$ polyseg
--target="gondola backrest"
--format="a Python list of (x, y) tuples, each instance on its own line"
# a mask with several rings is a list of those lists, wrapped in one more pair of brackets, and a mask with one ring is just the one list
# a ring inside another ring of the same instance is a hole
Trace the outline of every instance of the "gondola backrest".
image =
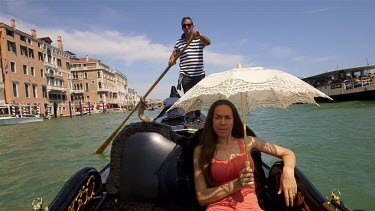
[(178, 204), (185, 203), (189, 203), (196, 198), (191, 185), (194, 182), (188, 178), (193, 173), (181, 170), (184, 164), (190, 166), (191, 159), (188, 163), (183, 157), (191, 152), (185, 152), (185, 145), (189, 140), (173, 132), (170, 127), (162, 124), (141, 122), (128, 125), (117, 135), (113, 142), (111, 153), (110, 170), (107, 181), (107, 189), (108, 193), (123, 202), (152, 201), (156, 202), (167, 201)]

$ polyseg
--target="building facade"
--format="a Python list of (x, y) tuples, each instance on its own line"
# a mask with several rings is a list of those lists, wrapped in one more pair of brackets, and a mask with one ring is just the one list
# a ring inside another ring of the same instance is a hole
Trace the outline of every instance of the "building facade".
[(120, 109), (134, 107), (133, 95), (137, 95), (135, 91), (131, 91), (128, 86), (127, 77), (117, 70), (112, 70), (100, 60), (89, 58), (87, 55), (86, 58), (71, 58), (71, 69), (73, 80), (72, 96), (71, 100), (74, 104), (76, 109), (78, 110), (80, 104), (86, 110), (90, 107), (98, 111), (111, 108), (116, 108)]
[(0, 22), (0, 105), (12, 105), (12, 115), (25, 114), (38, 114), (48, 117), (56, 117), (74, 115), (83, 107), (99, 111), (108, 108), (132, 108), (140, 100), (135, 90), (129, 88), (126, 76), (117, 70), (112, 70), (105, 64), (99, 60), (87, 58), (76, 58), (75, 54), (64, 50), (61, 36), (57, 36), (57, 47), (52, 45), (52, 41), (50, 37), (37, 37), (36, 30), (32, 29), (30, 34), (17, 30), (15, 20), (12, 19), (10, 25)]
[(45, 112), (45, 105), (48, 105), (47, 82), (45, 78), (45, 72), (43, 54), (43, 41), (37, 39), (35, 30), (31, 31), (31, 35), (16, 29), (15, 20), (11, 20), (11, 24), (10, 26), (0, 22), (0, 41), (1, 59), (3, 90), (1, 102), (12, 105), (16, 108), (11, 114), (19, 114), (23, 111), (23, 114), (37, 114)]

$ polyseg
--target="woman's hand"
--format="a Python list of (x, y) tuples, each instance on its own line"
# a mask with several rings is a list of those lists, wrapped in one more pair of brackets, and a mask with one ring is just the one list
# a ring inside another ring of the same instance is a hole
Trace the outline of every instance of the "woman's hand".
[(240, 174), (238, 178), (237, 179), (238, 184), (240, 188), (247, 187), (254, 184), (254, 177), (253, 170), (249, 167), (247, 167), (240, 171)]
[(283, 191), (285, 200), (287, 206), (292, 206), (293, 208), (293, 203), (295, 196), (296, 198), (297, 190), (297, 186), (296, 181), (294, 175), (294, 168), (291, 166), (284, 165), (283, 170), (280, 181), (280, 185), (279, 189), (278, 194), (281, 194)]

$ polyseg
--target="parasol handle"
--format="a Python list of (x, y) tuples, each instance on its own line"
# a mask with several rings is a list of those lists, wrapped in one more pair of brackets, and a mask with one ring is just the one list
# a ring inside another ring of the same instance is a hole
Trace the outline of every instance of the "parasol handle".
[[(139, 101), (136, 105), (128, 115), (121, 123), (116, 129), (103, 144), (99, 147), (95, 153), (98, 154), (102, 154), (103, 152), (115, 136), (121, 128), (127, 121), (130, 117), (140, 105), (140, 103)], [(149, 94), (158, 83), (173, 65), (173, 64), (169, 64), (168, 66), (157, 79), (154, 83), (145, 94), (146, 95), (143, 96), (145, 100)], [(173, 61), (174, 64), (182, 54), (194, 39), (194, 36), (191, 36), (191, 37), (184, 47), (181, 50), (175, 57)]]
[(249, 154), (248, 146), (247, 143), (246, 138), (247, 140), (246, 120), (245, 116), (244, 101), (244, 97), (242, 92), (241, 94), (241, 104), (243, 124), (244, 136), (245, 153), (246, 159), (246, 168), (250, 167)]

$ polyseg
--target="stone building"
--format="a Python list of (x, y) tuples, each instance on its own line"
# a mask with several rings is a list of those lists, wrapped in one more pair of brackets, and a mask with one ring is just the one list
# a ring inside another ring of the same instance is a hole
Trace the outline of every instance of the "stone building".
[(0, 22), (0, 51), (1, 59), (0, 66), (2, 74), (2, 83), (4, 88), (0, 91), (0, 103), (6, 104), (10, 104), (16, 108), (13, 114), (36, 114), (57, 116), (69, 113), (66, 104), (67, 100), (65, 96), (69, 95), (69, 82), (70, 72), (68, 68), (70, 64), (70, 55), (64, 52), (62, 48), (61, 37), (59, 42), (61, 48), (57, 48), (51, 45), (52, 41), (49, 37), (37, 38), (36, 30), (32, 29), (30, 34), (24, 32), (17, 29), (15, 20), (12, 19), (10, 26)]
[(100, 60), (89, 58), (87, 55), (86, 58), (71, 58), (71, 70), (73, 79), (72, 100), (77, 110), (79, 103), (84, 104), (84, 108), (92, 107), (95, 110), (101, 111), (100, 110), (112, 108), (122, 109), (127, 107), (129, 99), (129, 91), (127, 77), (117, 70), (112, 70)]

